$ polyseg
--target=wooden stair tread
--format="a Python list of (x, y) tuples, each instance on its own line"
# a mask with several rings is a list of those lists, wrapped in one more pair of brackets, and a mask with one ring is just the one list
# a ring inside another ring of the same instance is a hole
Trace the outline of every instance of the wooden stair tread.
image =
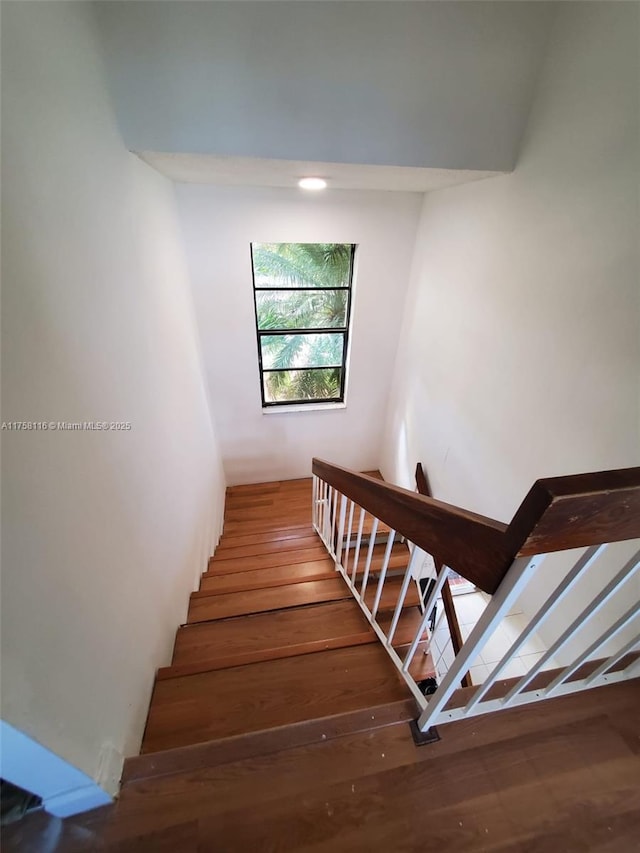
[[(393, 639), (393, 646), (408, 644), (412, 642), (419, 627), (422, 619), (422, 612), (418, 606), (412, 606), (408, 605), (402, 610), (398, 624)], [(393, 610), (389, 609), (378, 614), (377, 620), (380, 625), (387, 634), (390, 629), (393, 616)]]
[[(293, 549), (235, 558), (213, 558), (209, 563), (208, 570), (203, 574), (204, 578), (226, 574), (264, 569), (280, 566), (292, 566), (298, 563), (305, 563), (322, 559), (331, 560), (323, 543), (316, 535), (313, 547), (301, 549)], [(392, 549), (389, 562), (389, 569), (406, 569), (410, 555), (406, 545), (398, 543)], [(382, 567), (386, 549), (386, 544), (374, 545), (370, 569), (375, 572)], [(363, 575), (368, 554), (366, 548), (361, 548), (358, 558), (357, 575)], [(356, 554), (353, 546), (349, 551), (347, 563), (347, 571), (352, 572), (351, 562)]]
[(410, 693), (381, 646), (371, 644), (264, 662), (156, 682), (142, 747), (144, 753), (257, 731), (266, 730), (404, 700)]
[(273, 503), (283, 500), (301, 498), (312, 493), (312, 483), (310, 478), (303, 481), (283, 481), (279, 483), (270, 483), (258, 484), (242, 492), (237, 491), (238, 487), (231, 487), (227, 489), (226, 502), (230, 505), (250, 501), (267, 499)]
[[(410, 556), (408, 549), (403, 544), (393, 548), (389, 559), (388, 568), (389, 572), (400, 570), (404, 571), (408, 564)], [(374, 573), (381, 571), (384, 560), (386, 545), (375, 545), (370, 566), (370, 571)], [(361, 549), (357, 565), (356, 576), (360, 577), (364, 575), (366, 563), (366, 553)], [(352, 571), (352, 567), (351, 562), (352, 554), (350, 551), (346, 571), (351, 577)]]
[(308, 520), (310, 515), (310, 507), (302, 507), (298, 509), (287, 509), (277, 513), (254, 513), (244, 510), (237, 513), (230, 511), (225, 513), (225, 527), (231, 530), (239, 526), (243, 529), (250, 530), (259, 529), (264, 525), (268, 525), (269, 529), (281, 527), (289, 527), (296, 522), (301, 524)]
[(225, 535), (230, 537), (269, 533), (276, 533), (290, 531), (307, 531), (305, 535), (312, 536), (315, 532), (310, 520), (310, 512), (309, 510), (304, 514), (296, 518), (287, 517), (282, 519), (266, 519), (246, 521), (235, 521), (225, 522)]
[[(209, 806), (217, 811), (225, 790), (229, 792), (227, 764), (239, 762), (246, 763), (246, 768), (233, 767), (234, 775), (240, 770), (244, 782), (266, 772), (268, 777), (272, 761), (280, 759), (285, 765), (289, 763), (290, 750), (315, 750), (333, 745), (340, 753), (344, 750), (347, 761), (352, 762), (350, 738), (361, 738), (363, 754), (370, 754), (370, 731), (395, 730), (412, 754), (416, 752), (405, 725), (397, 725), (417, 717), (418, 710), (413, 698), (316, 720), (312, 720), (288, 727), (262, 731), (134, 756), (125, 759), (123, 784), (163, 776), (171, 788), (171, 774), (203, 770), (207, 773), (216, 772), (213, 768), (219, 768), (221, 792)], [(357, 765), (366, 773), (366, 763)], [(331, 763), (334, 755), (327, 757)]]
[[(383, 589), (379, 607), (380, 610), (393, 610), (397, 603), (402, 584), (402, 577), (391, 577), (386, 579)], [(409, 585), (404, 603), (404, 607), (414, 607), (420, 605), (420, 598), (417, 586), (413, 581)], [(377, 588), (377, 579), (370, 577), (365, 592), (365, 602), (370, 609), (372, 609), (375, 599)]]
[[(242, 665), (253, 662), (316, 652), (326, 649), (377, 642), (377, 637), (354, 600), (347, 600), (235, 618), (184, 626), (177, 631), (172, 665), (158, 670), (158, 678)], [(394, 637), (394, 645), (401, 646), (410, 643), (420, 622), (421, 615), (417, 607), (403, 610)], [(390, 623), (391, 614), (382, 614), (381, 624)]]
[[(233, 617), (329, 601), (351, 598), (351, 593), (341, 576), (337, 574), (331, 578), (225, 593), (197, 592), (192, 594), (189, 607), (187, 623), (192, 623)], [(402, 577), (388, 577), (385, 583), (379, 607), (379, 611), (395, 609), (402, 583)], [(416, 583), (410, 583), (404, 604), (405, 607), (414, 607), (421, 603)], [(365, 593), (365, 601), (371, 609), (375, 599), (377, 584), (377, 578), (370, 578)]]
[(237, 533), (233, 534), (223, 533), (216, 549), (216, 554), (219, 552), (224, 553), (229, 549), (247, 545), (262, 544), (266, 545), (273, 543), (276, 548), (277, 543), (296, 539), (315, 538), (317, 534), (310, 523), (306, 524), (253, 533)]
[(288, 642), (299, 643), (308, 640), (355, 634), (369, 627), (355, 600), (345, 600), (319, 605), (289, 609), (233, 618), (226, 620), (181, 627), (177, 632), (173, 658), (173, 664), (187, 663), (199, 659), (210, 659), (216, 655), (227, 656), (235, 652), (243, 653), (258, 649), (284, 645)]
[[(315, 652), (325, 649), (378, 641), (355, 601), (345, 600), (322, 604), (192, 625), (182, 627), (177, 633), (172, 665), (159, 671), (158, 677), (168, 677), (182, 668), (214, 669), (271, 659)], [(403, 623), (400, 627), (403, 637), (407, 632)]]
[(235, 509), (229, 506), (225, 510), (225, 522), (236, 522), (249, 523), (253, 521), (272, 520), (276, 522), (281, 521), (286, 522), (299, 518), (303, 521), (309, 518), (311, 511), (311, 502), (295, 500), (279, 502), (277, 506), (239, 507)]
[(261, 569), (266, 569), (278, 566), (292, 565), (296, 563), (303, 563), (324, 558), (329, 560), (327, 550), (317, 536), (312, 547), (301, 549), (294, 549), (241, 557), (226, 558), (221, 556), (210, 561), (208, 571), (204, 573), (205, 576), (216, 575), (238, 572), (244, 572)]
[[(374, 519), (369, 513), (366, 513), (363, 525), (363, 537), (369, 537), (373, 531)], [(379, 521), (376, 533), (376, 536), (385, 535), (390, 533), (391, 529), (388, 525), (381, 521)], [(357, 532), (357, 515), (358, 511), (357, 508), (354, 512), (354, 526)]]
[(225, 546), (219, 545), (210, 561), (210, 565), (219, 561), (267, 554), (275, 552), (280, 553), (295, 550), (303, 550), (315, 547), (320, 540), (315, 533), (310, 535), (265, 541), (259, 541), (251, 543)]
[[(437, 674), (433, 660), (429, 650), (428, 644), (426, 641), (419, 644), (414, 656), (409, 667), (409, 673), (416, 682), (433, 677), (437, 678)], [(402, 660), (404, 659), (409, 649), (410, 643), (396, 648), (396, 650)]]
[(303, 562), (292, 565), (285, 565), (219, 575), (211, 573), (205, 573), (202, 577), (200, 588), (200, 593), (193, 593), (191, 597), (197, 597), (201, 594), (214, 594), (287, 585), (312, 580), (327, 579), (335, 576), (336, 572), (333, 560), (325, 556), (325, 558), (307, 562)]
[(248, 591), (191, 598), (187, 623), (219, 619), (294, 607), (303, 605), (350, 598), (351, 594), (341, 577), (337, 576), (332, 578), (318, 581), (307, 581), (300, 583)]

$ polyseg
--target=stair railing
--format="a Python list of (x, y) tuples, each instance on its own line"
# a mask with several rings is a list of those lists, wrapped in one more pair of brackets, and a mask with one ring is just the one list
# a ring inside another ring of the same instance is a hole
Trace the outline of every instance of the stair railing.
[[(637, 572), (640, 564), (640, 468), (537, 480), (508, 525), (323, 461), (313, 459), (313, 524), (359, 605), (414, 697), (421, 711), (416, 728), (427, 733), (437, 724), (542, 700), (640, 675), (640, 609)], [(452, 569), (492, 597), (433, 694), (425, 697), (409, 672), (418, 648), (429, 648), (428, 622)], [(529, 588), (548, 555), (582, 549), (556, 577), (545, 576), (545, 599), (481, 685), (457, 689), (510, 609)], [(403, 657), (392, 644), (412, 579), (427, 554), (436, 555), (443, 566), (424, 606), (421, 621)], [(406, 539), (411, 553), (388, 628), (377, 619), (395, 538)], [(533, 634), (552, 617), (562, 626), (545, 653), (520, 677), (503, 679), (499, 676)], [(559, 605), (579, 593), (580, 611), (564, 624)], [(376, 581), (371, 572), (373, 549), (381, 540), (386, 545)], [(611, 563), (621, 558), (611, 544), (626, 542), (621, 566)], [(548, 668), (555, 659), (563, 659), (562, 667)], [(629, 606), (619, 607), (621, 596)]]
[[(440, 595), (442, 600), (443, 611), (454, 656), (460, 652), (464, 643), (456, 611), (450, 586), (447, 579), (442, 586)], [(417, 463), (415, 476), (417, 492), (428, 497), (432, 497), (431, 489), (428, 480), (421, 463)], [(436, 577), (442, 572), (448, 570), (443, 561), (439, 559), (438, 555), (432, 555), (435, 565)], [(461, 683), (463, 687), (473, 686), (468, 671), (463, 677)], [(434, 626), (434, 633), (437, 628), (439, 619)]]

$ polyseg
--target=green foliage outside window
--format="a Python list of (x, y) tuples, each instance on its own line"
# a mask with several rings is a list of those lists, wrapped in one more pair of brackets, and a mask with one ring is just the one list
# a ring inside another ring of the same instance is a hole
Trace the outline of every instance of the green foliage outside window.
[(252, 245), (256, 314), (265, 403), (299, 402), (313, 400), (339, 400), (343, 395), (346, 336), (348, 323), (353, 250), (352, 244), (283, 244), (257, 243)]

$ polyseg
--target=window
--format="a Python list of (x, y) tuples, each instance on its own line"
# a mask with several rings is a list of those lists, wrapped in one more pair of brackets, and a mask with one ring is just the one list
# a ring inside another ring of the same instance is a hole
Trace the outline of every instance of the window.
[(311, 403), (335, 403), (344, 401), (351, 301), (351, 291), (355, 244), (299, 243), (291, 244), (253, 243), (251, 247), (259, 366), (263, 407)]

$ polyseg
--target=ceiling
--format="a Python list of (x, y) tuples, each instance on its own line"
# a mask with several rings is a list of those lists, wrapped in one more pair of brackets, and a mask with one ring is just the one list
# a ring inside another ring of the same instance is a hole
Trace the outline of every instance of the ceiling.
[[(330, 166), (334, 179), (353, 187), (353, 164), (384, 169), (357, 173), (362, 186), (389, 188), (398, 182), (419, 190), (451, 183), (448, 171), (510, 171), (515, 164), (553, 17), (553, 3), (537, 2), (348, 2), (151, 2), (99, 2), (90, 5), (97, 21), (114, 108), (125, 145), (132, 151), (194, 155), (194, 159), (175, 160), (170, 167), (221, 178), (222, 156), (230, 180), (259, 182), (290, 179), (285, 162), (343, 164), (344, 170)], [(408, 171), (384, 172), (397, 166)], [(262, 162), (272, 161), (264, 173)]]
[(206, 155), (180, 154), (143, 151), (137, 153), (139, 157), (162, 174), (176, 182), (233, 186), (278, 187), (290, 188), (296, 187), (298, 179), (305, 176), (316, 176), (326, 178), (329, 189), (416, 192), (422, 193), (498, 175), (503, 172), (370, 165)]

